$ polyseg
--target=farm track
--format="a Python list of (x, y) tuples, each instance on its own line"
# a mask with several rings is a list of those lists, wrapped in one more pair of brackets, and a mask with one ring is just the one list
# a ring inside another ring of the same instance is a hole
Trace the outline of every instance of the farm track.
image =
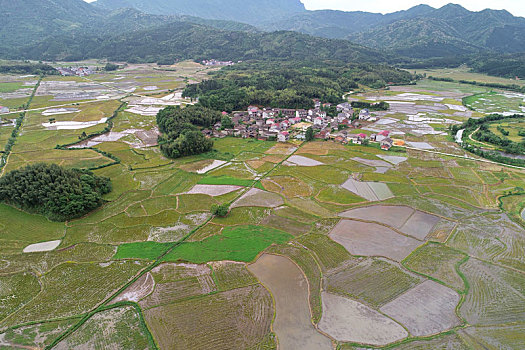
[[(163, 258), (183, 243), (190, 239), (193, 234), (213, 220), (214, 216), (213, 215), (205, 221), (205, 222), (198, 226), (176, 243), (171, 246), (152, 263), (144, 269), (109, 297), (100, 303), (96, 308), (85, 314), (83, 318), (76, 324), (72, 326), (59, 336), (49, 345), (45, 348), (46, 350), (54, 348), (58, 344), (72, 334), (78, 329), (94, 315), (99, 312), (104, 311), (113, 300), (131, 285), (144, 275), (160, 265)], [(279, 166), (286, 161), (298, 151), (303, 144), (300, 144), (293, 152), (288, 155), (280, 162), (275, 164), (274, 167), (253, 181), (252, 185), (239, 193), (229, 204), (232, 204), (250, 190), (254, 188), (259, 181), (267, 177)], [(152, 336), (150, 332), (148, 328), (148, 336)], [(154, 347), (158, 348), (156, 343)]]

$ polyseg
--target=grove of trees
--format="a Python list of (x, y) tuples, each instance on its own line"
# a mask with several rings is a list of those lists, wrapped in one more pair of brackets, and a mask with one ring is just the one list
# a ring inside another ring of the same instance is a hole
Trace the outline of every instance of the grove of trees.
[(75, 169), (69, 169), (53, 164), (40, 163), (12, 171), (0, 178), (0, 201), (29, 212), (41, 214), (55, 221), (64, 221), (80, 217), (102, 205), (103, 201), (102, 196), (112, 190), (110, 178), (95, 176), (91, 171)]
[(157, 115), (157, 123), (160, 130), (163, 134), (159, 139), (160, 148), (163, 154), (170, 158), (176, 158), (204, 153), (213, 149), (213, 141), (205, 137), (199, 129), (199, 127), (209, 127), (221, 120), (221, 113), (201, 106), (190, 106), (183, 108), (170, 106), (160, 111)]

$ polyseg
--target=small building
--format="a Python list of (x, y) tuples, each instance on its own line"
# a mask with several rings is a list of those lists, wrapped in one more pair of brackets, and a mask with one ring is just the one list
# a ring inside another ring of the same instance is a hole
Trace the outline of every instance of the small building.
[(280, 132), (277, 137), (278, 142), (287, 142), (289, 139), (289, 133), (285, 131), (281, 132)]
[(390, 138), (386, 138), (380, 142), (381, 148), (381, 149), (386, 150), (388, 151), (393, 145), (393, 140)]
[(4, 106), (0, 106), (0, 113), (8, 113), (10, 112), (9, 108)]

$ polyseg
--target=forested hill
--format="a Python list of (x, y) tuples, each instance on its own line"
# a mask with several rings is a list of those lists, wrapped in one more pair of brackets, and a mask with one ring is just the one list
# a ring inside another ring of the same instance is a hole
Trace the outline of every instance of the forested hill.
[(525, 18), (514, 16), (506, 11), (488, 9), (478, 12), (470, 11), (459, 5), (449, 4), (437, 9), (422, 4), (407, 10), (383, 15), (375, 13), (332, 11), (309, 11), (286, 18), (273, 20), (260, 23), (260, 27), (269, 30), (294, 30), (312, 35), (333, 38), (343, 38), (376, 48), (392, 50), (398, 54), (414, 57), (440, 57), (452, 54), (478, 53), (484, 51), (507, 52), (525, 52)]
[(298, 13), (305, 12), (304, 5), (298, 0), (223, 0), (219, 1), (215, 0), (151, 0), (98, 0), (93, 4), (98, 7), (112, 10), (125, 7), (134, 8), (146, 13), (164, 15), (186, 15), (210, 19), (230, 20), (239, 22), (252, 24), (264, 20), (268, 20), (292, 15)]
[(19, 54), (27, 59), (62, 60), (78, 60), (90, 58), (105, 58), (116, 61), (172, 63), (176, 60), (189, 59), (199, 60), (213, 58), (223, 60), (259, 60), (263, 59), (338, 60), (345, 62), (388, 62), (396, 59), (381, 52), (358, 45), (345, 40), (335, 40), (313, 37), (295, 32), (258, 33), (237, 31), (227, 31), (187, 22), (176, 21), (159, 27), (123, 33), (113, 36), (80, 35), (55, 37), (21, 49)]

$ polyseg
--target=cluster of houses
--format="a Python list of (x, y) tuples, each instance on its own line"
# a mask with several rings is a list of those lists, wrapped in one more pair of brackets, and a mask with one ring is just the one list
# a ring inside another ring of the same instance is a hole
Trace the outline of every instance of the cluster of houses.
[[(356, 134), (349, 131), (360, 127), (363, 121), (374, 121), (360, 117), (362, 113), (368, 113), (370, 118), (377, 118), (370, 115), (368, 111), (359, 113), (354, 116), (354, 111), (350, 103), (343, 103), (336, 106), (337, 116), (329, 116), (325, 110), (333, 106), (329, 103), (323, 104), (318, 100), (314, 100), (316, 106), (311, 110), (299, 109), (260, 108), (255, 106), (248, 107), (247, 111), (234, 112), (231, 119), (233, 124), (231, 128), (225, 128), (220, 121), (211, 128), (203, 131), (206, 136), (219, 138), (230, 136), (263, 140), (276, 140), (280, 142), (286, 142), (291, 139), (304, 140), (306, 136), (306, 131), (311, 127), (314, 132), (314, 138), (328, 140), (332, 140), (345, 144), (351, 143), (362, 144), (369, 142), (379, 142), (382, 148), (388, 150), (393, 146), (393, 140), (389, 137), (390, 131), (385, 131), (369, 136), (363, 133)], [(222, 115), (228, 115), (224, 111)]]
[(8, 107), (0, 106), (0, 114), (3, 113), (9, 113), (10, 111), (10, 109)]
[(234, 62), (230, 61), (220, 61), (213, 59), (209, 60), (206, 60), (202, 61), (202, 64), (206, 66), (229, 66), (234, 65)]
[(82, 77), (91, 75), (94, 73), (90, 68), (86, 67), (58, 67), (56, 68), (62, 76), (78, 76)]

